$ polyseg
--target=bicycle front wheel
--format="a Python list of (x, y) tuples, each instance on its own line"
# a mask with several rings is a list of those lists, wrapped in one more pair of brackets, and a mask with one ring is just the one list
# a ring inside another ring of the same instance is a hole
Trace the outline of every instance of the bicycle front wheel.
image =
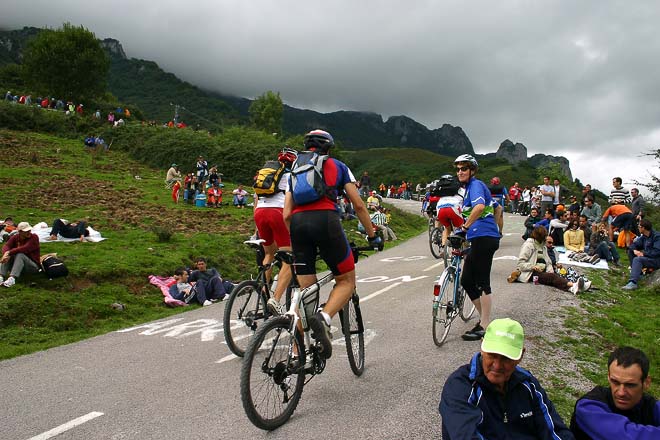
[[(280, 316), (268, 320), (259, 328), (246, 352), (241, 369), (240, 388), (242, 404), (248, 418), (256, 427), (266, 430), (273, 430), (284, 424), (291, 416), (296, 408), (302, 393), (305, 381), (305, 355), (303, 339), (300, 334), (292, 325), (290, 317)], [(293, 355), (289, 358), (289, 349)]]
[(359, 298), (356, 291), (352, 297), (340, 312), (340, 319), (345, 340), (347, 353), (350, 366), (353, 373), (357, 376), (361, 376), (364, 370), (365, 356), (364, 331), (363, 322), (359, 305)]
[(447, 263), (446, 258), (446, 252), (445, 246), (442, 245), (442, 237), (443, 227), (438, 228), (433, 228), (433, 229), (429, 236), (429, 244), (431, 252), (435, 259), (439, 259), (444, 257), (445, 261), (445, 268)]
[(453, 268), (447, 268), (442, 276), (443, 280), (441, 286), (439, 296), (439, 306), (433, 310), (433, 339), (435, 344), (440, 348), (447, 338), (450, 328), (456, 313), (452, 303), (454, 288), (456, 282), (456, 277)]
[(225, 340), (229, 348), (236, 356), (243, 357), (248, 346), (258, 328), (268, 316), (266, 305), (266, 300), (260, 292), (260, 284), (255, 280), (247, 280), (240, 283), (234, 288), (227, 301), (224, 312), (223, 321)]

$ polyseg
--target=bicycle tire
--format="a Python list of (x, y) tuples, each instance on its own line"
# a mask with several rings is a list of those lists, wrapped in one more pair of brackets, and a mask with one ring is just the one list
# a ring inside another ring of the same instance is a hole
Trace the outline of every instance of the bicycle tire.
[(261, 322), (266, 320), (269, 315), (266, 306), (266, 300), (260, 292), (261, 286), (259, 282), (255, 280), (246, 280), (238, 284), (233, 290), (225, 306), (223, 318), (223, 326), (226, 344), (232, 353), (239, 357), (243, 357), (248, 346), (255, 333), (259, 327)]
[[(292, 327), (290, 317), (278, 316), (268, 320), (260, 327), (247, 350), (241, 367), (240, 390), (243, 407), (248, 419), (258, 428), (270, 431), (282, 426), (291, 417), (299, 402), (305, 382), (305, 352), (303, 339), (298, 331)], [(290, 347), (298, 358), (297, 367), (288, 362)]]
[(462, 287), (463, 286), (459, 286), (460, 292), (459, 294), (461, 298), (461, 303), (459, 309), (459, 314), (462, 320), (465, 322), (469, 321), (473, 315), (476, 309), (476, 307)]
[(433, 310), (433, 339), (436, 346), (441, 347), (445, 342), (455, 315), (452, 317), (447, 312), (448, 303), (453, 299), (453, 290), (456, 277), (450, 267), (444, 270), (448, 273), (442, 276), (443, 279), (439, 295), (439, 304), (438, 308)]
[(440, 228), (434, 228), (429, 237), (429, 244), (431, 252), (434, 258), (438, 259), (443, 258), (443, 249), (445, 256), (445, 268), (447, 263), (446, 260), (446, 248), (445, 250), (441, 243), (443, 230), (441, 226)]
[(358, 294), (354, 292), (351, 298), (340, 312), (340, 319), (344, 336), (349, 364), (352, 371), (358, 378), (364, 372), (365, 358), (364, 329)]

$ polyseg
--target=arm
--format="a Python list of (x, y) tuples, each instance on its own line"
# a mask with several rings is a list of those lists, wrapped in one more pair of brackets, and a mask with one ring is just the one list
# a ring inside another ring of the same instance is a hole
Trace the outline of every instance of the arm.
[(292, 212), (294, 205), (292, 194), (289, 190), (285, 194), (285, 202), (283, 210), (283, 216), (285, 224), (288, 230), (290, 230), (290, 224)]
[(517, 268), (522, 271), (532, 271), (535, 266), (536, 262), (531, 262), (532, 258), (535, 253), (535, 250), (533, 245), (526, 241), (522, 246), (519, 254)]
[[(344, 191), (352, 204), (356, 214), (361, 224), (364, 226), (369, 238), (373, 238), (375, 234), (368, 211), (359, 195), (358, 190), (353, 182), (345, 184)], [(286, 196), (290, 196), (288, 192)], [(286, 201), (285, 203), (285, 210), (286, 208)]]
[[(39, 249), (39, 245), (38, 237), (34, 233), (24, 245), (15, 247), (8, 250), (10, 257), (16, 254), (21, 253), (28, 255), (33, 252), (37, 251)], [(18, 237), (18, 235), (14, 236)], [(17, 237), (16, 241), (18, 241)]]
[(454, 440), (474, 440), (483, 439), (478, 430), (478, 426), (482, 418), (482, 411), (476, 406), (468, 402), (469, 396), (472, 390), (471, 384), (466, 377), (462, 377), (456, 372), (449, 377), (443, 388), (441, 399), (439, 406), (439, 411), (442, 418), (442, 426), (443, 434), (447, 434), (449, 439)]
[[(632, 423), (627, 417), (613, 413), (605, 403), (584, 398), (577, 402), (575, 416), (577, 425), (589, 436), (595, 440), (625, 439), (638, 440), (650, 440), (659, 438), (660, 434), (660, 427), (649, 425), (644, 425)], [(658, 413), (658, 406), (660, 403), (656, 403), (656, 413)]]
[[(544, 419), (547, 429), (551, 434), (550, 438), (558, 438), (564, 440), (576, 440), (573, 434), (566, 425), (556, 410), (553, 404), (547, 396), (545, 391), (536, 378), (532, 377), (531, 384), (536, 395), (543, 414), (545, 412)], [(613, 439), (617, 437), (609, 437)]]

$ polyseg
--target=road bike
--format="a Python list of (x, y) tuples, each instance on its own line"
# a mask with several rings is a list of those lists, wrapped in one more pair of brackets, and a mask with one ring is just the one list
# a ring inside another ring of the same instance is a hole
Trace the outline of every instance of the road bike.
[(231, 352), (240, 357), (244, 356), (246, 350), (256, 331), (271, 314), (266, 306), (276, 285), (277, 275), (273, 274), (270, 284), (266, 273), (271, 269), (281, 269), (282, 259), (285, 254), (277, 252), (273, 261), (267, 264), (263, 264), (263, 256), (262, 239), (252, 239), (243, 242), (254, 249), (257, 254), (259, 272), (254, 280), (245, 280), (238, 284), (232, 291), (224, 309), (223, 324), (225, 339), (227, 345)]
[(474, 313), (475, 307), (460, 284), (460, 280), (464, 256), (469, 252), (470, 248), (466, 246), (467, 241), (463, 235), (453, 234), (448, 237), (448, 242), (451, 248), (451, 260), (449, 266), (446, 266), (441, 275), (435, 283), (433, 290), (434, 297), (433, 302), (433, 320), (432, 329), (434, 342), (439, 348), (445, 342), (454, 319), (459, 315), (463, 321), (468, 321)]
[(443, 232), (445, 227), (441, 224), (440, 227), (434, 227), (429, 236), (429, 244), (431, 252), (434, 258), (438, 259), (443, 258), (444, 266), (447, 267), (449, 259), (449, 246), (447, 241), (443, 246), (442, 242), (442, 238)]
[[(241, 370), (240, 387), (241, 397), (244, 409), (250, 421), (260, 429), (273, 430), (286, 423), (296, 409), (305, 385), (315, 376), (322, 373), (326, 366), (326, 359), (322, 356), (319, 342), (312, 339), (308, 319), (315, 314), (319, 307), (319, 296), (320, 288), (334, 279), (333, 274), (330, 273), (320, 277), (316, 283), (304, 289), (300, 289), (295, 273), (292, 280), (291, 304), (285, 315), (273, 317), (260, 326), (245, 354)], [(357, 377), (363, 374), (365, 362), (364, 327), (357, 291), (354, 291), (348, 302), (339, 313), (342, 331), (351, 370)], [(355, 261), (362, 251), (378, 250), (370, 246), (358, 248), (351, 244)], [(293, 263), (292, 253), (287, 253), (286, 263)]]

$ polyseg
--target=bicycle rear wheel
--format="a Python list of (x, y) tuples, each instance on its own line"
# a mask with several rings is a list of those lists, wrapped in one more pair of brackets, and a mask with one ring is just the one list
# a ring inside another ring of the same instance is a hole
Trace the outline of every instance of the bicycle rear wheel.
[[(240, 390), (243, 407), (249, 420), (260, 429), (273, 430), (284, 424), (291, 416), (296, 408), (302, 393), (305, 381), (305, 355), (303, 339), (298, 331), (293, 328), (289, 317), (279, 316), (268, 320), (259, 328), (246, 352), (241, 369)], [(292, 350), (293, 358), (289, 358), (289, 350)]]
[(450, 268), (445, 269), (446, 274), (442, 276), (443, 280), (441, 286), (439, 296), (439, 307), (433, 309), (433, 339), (435, 344), (439, 347), (443, 345), (448, 335), (452, 323), (457, 313), (452, 303), (455, 282), (457, 282), (454, 270), (451, 266)]
[(356, 291), (352, 297), (340, 312), (340, 319), (345, 340), (347, 353), (350, 366), (353, 373), (357, 376), (361, 376), (364, 370), (365, 353), (364, 334), (364, 329), (363, 322), (359, 305), (359, 298)]
[(266, 307), (266, 301), (264, 297), (260, 292), (260, 284), (255, 280), (247, 280), (240, 283), (234, 288), (227, 301), (224, 312), (223, 321), (225, 340), (229, 348), (236, 356), (243, 357), (247, 348), (255, 333), (263, 321), (269, 316)]
[(447, 264), (447, 253), (446, 244), (444, 247), (442, 244), (442, 238), (443, 228), (442, 226), (439, 228), (434, 228), (429, 236), (429, 244), (432, 255), (437, 259), (444, 258), (445, 268)]
[(459, 306), (459, 314), (462, 320), (466, 322), (470, 320), (474, 313), (476, 309), (475, 305), (470, 299), (465, 291), (462, 286), (459, 286), (459, 296), (461, 303)]

